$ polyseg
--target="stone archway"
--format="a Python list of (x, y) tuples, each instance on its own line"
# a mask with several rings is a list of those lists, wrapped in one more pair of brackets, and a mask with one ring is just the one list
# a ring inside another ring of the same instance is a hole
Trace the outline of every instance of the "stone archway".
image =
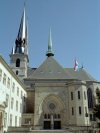
[(41, 105), (43, 106), (41, 106), (42, 108), (42, 115), (43, 115), (42, 119), (43, 129), (61, 129), (63, 126), (63, 122), (65, 117), (64, 108), (65, 110), (64, 105), (62, 101), (58, 96), (52, 94), (48, 96), (43, 100), (43, 101)]

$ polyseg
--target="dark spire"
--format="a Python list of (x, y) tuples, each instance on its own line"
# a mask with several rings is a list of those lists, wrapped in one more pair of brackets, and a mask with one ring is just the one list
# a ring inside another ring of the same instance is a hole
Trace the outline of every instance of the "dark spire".
[(52, 43), (51, 32), (51, 28), (49, 32), (48, 47), (48, 50), (46, 54), (46, 56), (51, 57), (49, 56), (54, 56), (54, 54), (52, 50)]
[(17, 38), (15, 42), (16, 45), (15, 50), (15, 54), (25, 54), (25, 49), (26, 41), (25, 34), (26, 30), (25, 32), (26, 28), (25, 30), (26, 27), (25, 22), (25, 5), (24, 8), (23, 15), (22, 16), (20, 25), (18, 34)]

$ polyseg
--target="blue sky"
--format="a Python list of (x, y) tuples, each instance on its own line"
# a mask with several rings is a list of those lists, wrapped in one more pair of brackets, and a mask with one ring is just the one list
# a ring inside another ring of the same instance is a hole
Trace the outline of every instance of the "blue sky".
[[(100, 81), (100, 0), (26, 0), (26, 12), (28, 20), (29, 34), (29, 57), (30, 63), (28, 64), (32, 67), (38, 67), (46, 58), (45, 54), (47, 50), (48, 45), (48, 41), (49, 29), (51, 26), (52, 36), (53, 46), (53, 50), (55, 54), (54, 58), (64, 67), (67, 68), (72, 68), (74, 63), (74, 59), (76, 58), (81, 66), (81, 64), (83, 64), (85, 69), (95, 78)], [(18, 31), (21, 18), (23, 10), (25, 0), (0, 0), (0, 53), (9, 64), (10, 60), (9, 54), (11, 53), (11, 51), (12, 47), (17, 36)]]

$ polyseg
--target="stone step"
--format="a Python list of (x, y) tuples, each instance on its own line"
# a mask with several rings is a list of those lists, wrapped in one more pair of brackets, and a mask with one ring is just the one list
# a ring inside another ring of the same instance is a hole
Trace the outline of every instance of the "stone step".
[(13, 127), (9, 128), (7, 133), (73, 133), (67, 130), (32, 130), (31, 128), (21, 127)]

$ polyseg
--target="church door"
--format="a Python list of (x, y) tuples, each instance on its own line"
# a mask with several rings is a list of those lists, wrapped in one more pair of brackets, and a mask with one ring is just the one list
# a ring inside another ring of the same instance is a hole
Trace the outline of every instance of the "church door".
[(61, 121), (54, 121), (54, 129), (61, 129)]
[(44, 121), (44, 129), (50, 129), (51, 127), (51, 122), (49, 121)]

